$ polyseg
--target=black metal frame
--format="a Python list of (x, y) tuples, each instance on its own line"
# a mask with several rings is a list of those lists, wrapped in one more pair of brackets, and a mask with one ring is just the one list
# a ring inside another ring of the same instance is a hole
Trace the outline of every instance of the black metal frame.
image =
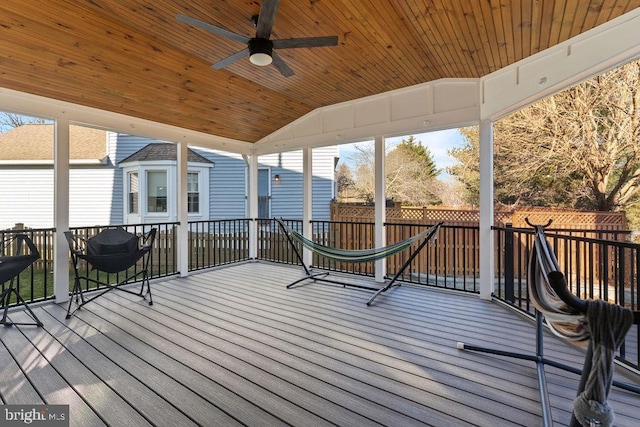
[[(580, 375), (581, 375), (577, 396), (583, 392), (592, 364), (592, 345), (590, 341), (586, 352), (584, 365), (582, 370), (544, 357), (543, 343), (544, 335), (543, 329), (544, 325), (544, 318), (543, 313), (536, 310), (536, 350), (535, 355), (501, 350), (466, 344), (462, 342), (457, 342), (457, 349), (466, 350), (497, 355), (523, 360), (534, 361), (536, 365), (541, 404), (543, 423), (544, 427), (553, 426), (550, 404), (544, 367), (547, 365)], [(586, 313), (586, 302), (569, 293), (563, 273), (556, 271), (551, 271), (548, 276), (550, 285), (559, 297), (569, 306), (582, 313)], [(640, 394), (640, 387), (634, 385), (613, 381), (614, 386)], [(572, 413), (570, 427), (579, 427), (580, 425)], [(640, 324), (640, 312), (635, 311), (634, 316), (634, 324)], [(546, 228), (551, 222), (543, 226), (533, 226)]]
[[(306, 265), (291, 236), (282, 222), (277, 220), (278, 224), (285, 235), (295, 254), (300, 264), (303, 266), (306, 276), (293, 282), (286, 286), (287, 290), (293, 287), (293, 286), (306, 280), (312, 280), (315, 282), (321, 282), (335, 284), (345, 287), (349, 287), (375, 291), (365, 305), (370, 306), (377, 297), (391, 288), (397, 286), (401, 286), (398, 280), (414, 259), (432, 238), (434, 234), (438, 232), (440, 227), (434, 228), (433, 232), (423, 238), (422, 242), (404, 263), (390, 281), (382, 288), (329, 279), (325, 278), (331, 274), (325, 271), (314, 273), (311, 268)], [(442, 226), (442, 222), (436, 225)]]
[[(10, 282), (9, 287), (2, 291), (0, 295), (0, 307), (2, 307), (3, 313), (0, 323), (5, 326), (22, 325), (29, 325), (41, 327), (44, 326), (14, 286), (14, 282), (17, 276), (24, 270), (40, 258), (40, 254), (37, 248), (31, 239), (26, 234), (18, 234), (2, 243), (2, 249), (6, 248), (7, 245), (15, 241), (16, 246), (15, 255), (11, 256), (0, 256), (0, 284)], [(12, 293), (16, 296), (16, 306), (24, 305), (28, 315), (33, 319), (33, 322), (13, 322), (7, 317)], [(29, 250), (28, 254), (22, 255), (22, 247), (23, 241)], [(1, 271), (4, 267), (7, 271)]]
[[(86, 242), (90, 239), (86, 239), (79, 236), (75, 236), (69, 231), (64, 233), (69, 245), (75, 275), (74, 282), (74, 286), (71, 294), (67, 311), (66, 319), (68, 319), (78, 310), (88, 303), (105, 294), (115, 289), (134, 295), (139, 296), (146, 300), (148, 295), (148, 304), (153, 305), (148, 272), (151, 251), (157, 230), (156, 228), (152, 228), (151, 230), (140, 237), (141, 243), (138, 253), (140, 254), (132, 265), (141, 258), (143, 259), (141, 270), (129, 276), (115, 284), (111, 284), (80, 274), (78, 267), (80, 259), (84, 259), (87, 263), (91, 265), (91, 261), (86, 254)], [(86, 300), (81, 284), (81, 280), (105, 286), (104, 290), (96, 289), (97, 293)], [(139, 293), (122, 287), (130, 282), (130, 280), (139, 276), (142, 275), (142, 280)], [(72, 305), (74, 301), (79, 305), (72, 311)], [(130, 265), (120, 271), (122, 272), (131, 267)]]

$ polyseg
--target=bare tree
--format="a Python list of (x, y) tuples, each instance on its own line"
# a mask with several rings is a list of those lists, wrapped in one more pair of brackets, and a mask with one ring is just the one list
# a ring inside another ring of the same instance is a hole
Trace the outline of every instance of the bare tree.
[(336, 172), (337, 180), (337, 185), (338, 199), (340, 200), (349, 199), (355, 191), (355, 183), (353, 179), (351, 170), (347, 164), (343, 163), (338, 165)]
[[(534, 104), (496, 122), (494, 126), (494, 154), (496, 198), (500, 203), (569, 207), (607, 211), (625, 208), (640, 198), (640, 61), (634, 61)], [(467, 140), (467, 146), (450, 152), (461, 163), (450, 171), (463, 181), (470, 193), (470, 200), (477, 199), (477, 176), (478, 148), (477, 129), (466, 129), (462, 132)]]
[[(407, 140), (403, 140), (397, 147), (389, 147), (386, 152), (385, 169), (385, 188), (386, 196), (400, 202), (418, 206), (442, 203), (437, 195), (440, 190), (440, 184), (436, 177), (439, 172), (435, 167), (431, 154), (427, 148), (411, 137)], [(372, 145), (362, 144), (356, 146), (356, 152), (353, 156), (354, 163), (356, 170), (355, 187), (361, 197), (370, 202), (374, 200), (375, 190), (375, 173), (374, 169), (375, 153)]]
[(37, 124), (47, 123), (48, 121), (44, 119), (25, 116), (13, 113), (4, 112), (0, 112), (0, 134), (8, 130), (31, 123), (39, 123)]

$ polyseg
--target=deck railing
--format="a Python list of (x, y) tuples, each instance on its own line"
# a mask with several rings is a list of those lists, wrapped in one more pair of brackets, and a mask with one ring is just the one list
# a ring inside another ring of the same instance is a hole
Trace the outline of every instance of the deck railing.
[[(165, 277), (177, 274), (177, 254), (175, 253), (178, 223), (158, 223), (154, 224), (133, 224), (113, 226), (70, 227), (71, 233), (84, 239), (89, 239), (107, 228), (120, 227), (133, 234), (142, 235), (148, 232), (153, 228), (157, 229), (156, 237), (149, 255), (148, 275), (150, 279)], [(92, 269), (86, 262), (80, 260), (79, 271), (83, 276), (92, 278), (108, 283), (118, 283), (142, 269), (142, 259), (135, 265), (122, 273), (109, 274)], [(84, 290), (92, 290), (104, 287), (93, 282), (86, 280), (81, 284)], [(73, 273), (70, 273), (70, 287), (73, 283)]]
[(242, 261), (249, 259), (249, 227), (250, 219), (230, 219), (228, 220), (213, 220), (189, 222), (189, 271), (199, 270)]
[[(568, 287), (577, 296), (583, 299), (602, 299), (635, 310), (640, 310), (639, 278), (640, 274), (640, 245), (628, 241), (629, 232), (615, 231), (594, 232), (593, 230), (556, 230), (549, 228), (544, 233), (554, 250), (560, 269), (565, 275)], [(521, 310), (531, 314), (535, 313), (528, 295), (527, 278), (528, 262), (534, 240), (534, 233), (532, 229), (504, 227), (495, 227), (496, 255), (495, 296)], [(640, 330), (637, 325), (633, 325), (620, 349), (620, 360), (640, 370)]]
[[(441, 228), (436, 241), (425, 246), (406, 269), (402, 277), (402, 281), (420, 285), (427, 285), (472, 292), (479, 292), (478, 273), (479, 263), (478, 228), (469, 226), (449, 226), (445, 224)], [(349, 249), (367, 249), (375, 246), (374, 224), (367, 222), (313, 221), (313, 237), (315, 241), (324, 245)], [(348, 263), (330, 260), (314, 255), (313, 264), (317, 268), (354, 274), (372, 276), (376, 270), (373, 262), (363, 263)], [(385, 223), (386, 244), (392, 244), (418, 234), (434, 224), (394, 223)], [(387, 273), (390, 277), (395, 274), (416, 249), (415, 245), (411, 249), (387, 258)]]
[[(549, 229), (546, 234), (553, 247), (571, 290), (581, 298), (601, 298), (637, 311), (640, 306), (639, 277), (640, 273), (640, 245), (626, 241), (629, 233), (607, 231), (594, 235), (592, 230), (558, 230)], [(427, 245), (406, 270), (401, 280), (413, 284), (479, 293), (479, 227), (445, 225), (441, 229), (436, 241)], [(198, 221), (189, 223), (189, 271), (198, 270), (248, 260), (250, 219), (230, 219), (226, 220)], [(495, 296), (527, 313), (534, 314), (527, 292), (527, 269), (529, 256), (533, 243), (533, 230), (494, 226), (495, 250)], [(0, 235), (3, 239), (19, 232), (28, 234), (40, 249), (42, 258), (21, 274), (16, 285), (27, 302), (35, 302), (53, 298), (53, 229), (1, 230)], [(348, 249), (364, 249), (374, 247), (374, 223), (365, 222), (312, 221), (313, 240), (321, 244)], [(177, 274), (177, 223), (123, 225), (123, 228), (140, 235), (153, 227), (159, 228), (151, 255), (150, 276), (156, 278)], [(299, 264), (289, 243), (273, 219), (258, 219), (257, 259), (289, 264)], [(334, 261), (314, 255), (312, 261), (315, 268), (367, 276), (374, 276), (374, 263), (353, 264)], [(390, 244), (419, 233), (431, 224), (386, 223), (386, 244)], [(630, 365), (640, 369), (640, 332), (634, 324), (619, 355)], [(387, 259), (387, 275), (393, 275), (410, 255), (415, 246), (409, 250)], [(71, 231), (87, 239), (108, 226), (73, 227)], [(302, 230), (302, 220), (286, 219), (285, 223), (298, 231)], [(109, 277), (109, 281), (117, 281), (120, 277)], [(94, 285), (87, 283), (86, 288)]]
[[(479, 292), (478, 275), (478, 266), (477, 227), (443, 225), (436, 242), (427, 246), (406, 269), (402, 281), (474, 292)], [(375, 246), (374, 237), (374, 224), (369, 222), (333, 221), (312, 221), (313, 240), (323, 245), (348, 249), (367, 249)], [(259, 233), (259, 249), (258, 258), (288, 264), (300, 264), (289, 243), (275, 221), (264, 221)], [(358, 275), (373, 276), (375, 272), (374, 262), (350, 263), (333, 260), (313, 254), (312, 263), (315, 268)], [(418, 234), (430, 226), (425, 224), (386, 223), (387, 243), (390, 244)], [(387, 258), (387, 271), (389, 275), (394, 275), (416, 249), (412, 247), (409, 251)], [(290, 227), (298, 231), (302, 230), (302, 220), (283, 220)], [(301, 245), (295, 242), (298, 252), (302, 253)]]
[[(33, 241), (40, 253), (41, 257), (19, 275), (14, 282), (14, 286), (23, 298), (28, 302), (36, 302), (54, 298), (53, 279), (53, 229), (49, 228), (43, 228), (41, 229), (22, 229), (0, 230), (0, 243), (10, 241), (16, 234), (25, 234)], [(7, 252), (12, 248), (6, 246), (0, 256), (10, 256), (15, 254)], [(8, 283), (0, 284), (2, 292), (8, 287)], [(9, 304), (16, 304), (15, 297), (13, 297)]]
[[(28, 302), (35, 302), (54, 299), (53, 278), (53, 263), (54, 233), (55, 229), (51, 228), (25, 229), (0, 230), (0, 238), (4, 241), (16, 234), (27, 234), (38, 248), (41, 257), (28, 268), (21, 273), (14, 284), (23, 298)], [(158, 231), (150, 256), (149, 273), (149, 278), (158, 278), (177, 274), (176, 233), (177, 223), (160, 223), (156, 224), (143, 224), (119, 225), (130, 232), (140, 235), (155, 227)], [(83, 261), (79, 267), (81, 272), (89, 277), (93, 277), (111, 283), (118, 282), (126, 277), (122, 273), (108, 275), (91, 270)], [(93, 226), (91, 227), (73, 227), (69, 230), (74, 234), (87, 239), (97, 234), (105, 228), (111, 228), (117, 226)], [(88, 290), (96, 288), (96, 283), (85, 281), (83, 288)], [(137, 272), (141, 265), (141, 261), (124, 274)], [(70, 286), (73, 285), (72, 267), (70, 264)], [(2, 284), (2, 291), (6, 288), (7, 284)], [(12, 300), (10, 304), (15, 304), (16, 300)]]

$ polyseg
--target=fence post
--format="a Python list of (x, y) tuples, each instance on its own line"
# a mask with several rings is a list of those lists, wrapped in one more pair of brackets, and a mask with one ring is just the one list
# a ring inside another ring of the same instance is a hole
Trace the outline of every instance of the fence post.
[(514, 293), (514, 254), (513, 233), (512, 228), (513, 226), (510, 222), (505, 224), (505, 237), (504, 246), (505, 250), (504, 257), (505, 296), (505, 300), (513, 304), (515, 300)]

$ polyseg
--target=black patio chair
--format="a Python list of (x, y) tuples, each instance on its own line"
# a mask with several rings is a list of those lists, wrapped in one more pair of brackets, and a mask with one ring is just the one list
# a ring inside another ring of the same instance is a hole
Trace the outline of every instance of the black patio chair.
[[(15, 236), (5, 239), (2, 243), (0, 254), (0, 284), (3, 285), (3, 290), (0, 294), (0, 302), (2, 307), (3, 313), (0, 323), (6, 326), (19, 325), (33, 325), (42, 327), (43, 325), (22, 297), (14, 285), (20, 273), (30, 266), (41, 257), (37, 248), (33, 242), (27, 235), (21, 234), (16, 234)], [(12, 294), (16, 297), (16, 306), (24, 305), (26, 311), (34, 321), (32, 322), (11, 322), (8, 317), (8, 313)], [(4, 288), (5, 282), (9, 282), (9, 286)], [(12, 255), (4, 255), (8, 253)]]
[[(141, 236), (127, 232), (122, 227), (105, 229), (93, 237), (86, 239), (66, 231), (65, 236), (68, 242), (75, 274), (74, 285), (67, 312), (66, 319), (70, 318), (75, 312), (86, 304), (114, 289), (139, 296), (148, 301), (149, 306), (153, 304), (148, 273), (151, 250), (155, 237), (157, 229), (153, 228), (147, 233)], [(115, 274), (124, 272), (135, 265), (142, 258), (142, 267), (114, 285), (94, 277), (89, 277), (89, 273), (82, 275), (78, 265), (83, 259), (92, 269), (109, 274)], [(99, 286), (106, 286), (101, 291), (86, 300), (81, 284), (82, 281), (94, 283)], [(123, 287), (138, 276), (143, 276), (139, 292)], [(74, 299), (77, 305), (76, 309), (72, 310)]]

